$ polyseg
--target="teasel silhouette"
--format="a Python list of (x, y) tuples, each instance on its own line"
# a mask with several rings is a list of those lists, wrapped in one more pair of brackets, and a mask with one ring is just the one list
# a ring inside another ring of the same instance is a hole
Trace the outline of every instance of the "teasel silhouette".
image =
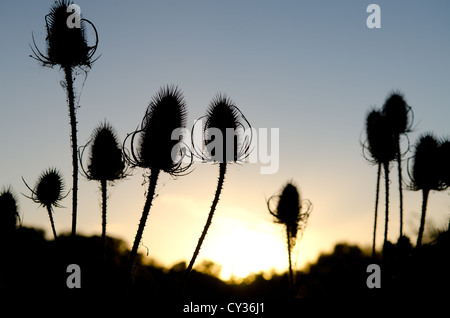
[[(195, 144), (196, 139), (192, 136), (192, 141), (193, 155), (207, 162), (214, 162), (219, 164), (219, 176), (216, 190), (205, 225), (191, 259), (184, 275), (180, 291), (184, 291), (190, 273), (199, 254), (200, 250), (209, 228), (220, 197), (224, 182), (228, 163), (234, 163), (242, 160), (249, 156), (252, 136), (251, 126), (249, 122), (240, 110), (231, 99), (224, 94), (219, 93), (212, 99), (205, 115), (195, 122), (192, 132), (196, 131), (195, 126), (204, 122), (202, 129), (202, 141), (201, 145)], [(248, 135), (243, 132), (245, 131), (251, 132)]]
[[(412, 131), (413, 115), (412, 109), (406, 102), (403, 94), (399, 91), (394, 91), (389, 95), (384, 104), (382, 110), (383, 115), (384, 115), (392, 133), (396, 144), (396, 158), (398, 170), (399, 196), (400, 222), (399, 236), (403, 237), (403, 189), (402, 166), (402, 158), (409, 150), (409, 141), (406, 134)], [(402, 135), (406, 136), (408, 143), (407, 149), (402, 153), (400, 140)]]
[(441, 150), (439, 141), (434, 136), (432, 133), (426, 133), (420, 136), (415, 147), (414, 156), (409, 159), (413, 159), (412, 171), (410, 173), (408, 168), (409, 177), (411, 178), (410, 189), (415, 191), (422, 190), (422, 208), (419, 231), (417, 239), (416, 248), (421, 247), (425, 225), (426, 213), (430, 190), (440, 191), (446, 188), (445, 184), (443, 184), (441, 180), (440, 161)]
[(20, 217), (18, 211), (17, 200), (10, 187), (0, 191), (0, 237), (5, 238), (8, 240), (19, 225), (20, 223)]
[(23, 177), (21, 178), (27, 187), (31, 192), (31, 196), (23, 195), (46, 208), (48, 213), (54, 238), (57, 239), (57, 234), (55, 228), (53, 217), (53, 207), (63, 208), (59, 203), (59, 202), (65, 198), (70, 193), (63, 194), (65, 187), (62, 176), (59, 171), (55, 168), (49, 168), (42, 173), (39, 177), (33, 189), (29, 187)]
[[(177, 86), (169, 85), (160, 89), (152, 99), (148, 107), (141, 124), (133, 133), (127, 135), (124, 141), (123, 152), (126, 160), (131, 167), (137, 167), (150, 170), (149, 183), (145, 203), (137, 232), (129, 258), (128, 269), (131, 278), (135, 259), (152, 203), (155, 194), (155, 190), (160, 172), (165, 172), (172, 176), (180, 176), (186, 174), (192, 162), (188, 164), (183, 164), (184, 153), (185, 147), (181, 147), (182, 141), (182, 136), (177, 140), (172, 140), (172, 134), (176, 129), (185, 128), (187, 113), (186, 104), (183, 95)], [(130, 137), (130, 154), (126, 149), (125, 144)], [(138, 137), (137, 144), (134, 143)]]
[[(77, 206), (78, 182), (77, 139), (76, 112), (74, 85), (74, 71), (77, 67), (87, 73), (96, 59), (93, 58), (98, 45), (98, 36), (96, 28), (90, 21), (79, 16), (80, 20), (78, 25), (69, 26), (68, 22), (76, 9), (74, 5), (69, 1), (61, 0), (54, 3), (45, 17), (47, 35), (46, 39), (47, 47), (46, 55), (40, 51), (36, 44), (33, 35), (33, 46), (30, 45), (33, 54), (30, 56), (38, 61), (44, 66), (52, 68), (58, 66), (63, 69), (65, 76), (64, 86), (66, 90), (71, 130), (72, 162), (73, 169), (72, 202), (72, 236), (76, 236)], [(93, 46), (88, 45), (86, 37), (86, 30), (85, 23), (88, 23), (94, 30), (96, 39)]]
[[(121, 146), (114, 128), (106, 121), (95, 128), (90, 141), (79, 149), (79, 158), (82, 174), (89, 180), (95, 180), (100, 182), (102, 197), (102, 232), (101, 236), (102, 256), (104, 260), (106, 245), (106, 226), (107, 204), (107, 182), (112, 183), (117, 180), (125, 178), (127, 169), (123, 155)], [(86, 170), (83, 165), (83, 158), (84, 152), (89, 145), (90, 151)]]
[(302, 199), (299, 191), (296, 185), (291, 181), (285, 184), (282, 189), (281, 194), (270, 197), (267, 201), (267, 206), (271, 215), (275, 217), (275, 222), (286, 226), (287, 243), (289, 270), (289, 288), (292, 295), (295, 296), (295, 283), (292, 266), (292, 259), (291, 254), (297, 240), (299, 230), (302, 236), (306, 228), (309, 217), (312, 211), (312, 205), (310, 201), (306, 199)]
[[(384, 168), (385, 180), (385, 218), (384, 241), (385, 245), (387, 241), (389, 214), (389, 162), (395, 159), (396, 151), (397, 148), (395, 139), (390, 129), (385, 116), (379, 110), (373, 109), (368, 114), (366, 118), (366, 132), (367, 138), (362, 146), (364, 158), (371, 163), (377, 165), (376, 197), (375, 202), (374, 224), (373, 239), (372, 256), (375, 257), (375, 248), (377, 221), (380, 181), (382, 168)], [(366, 152), (368, 152), (369, 158), (366, 153)]]

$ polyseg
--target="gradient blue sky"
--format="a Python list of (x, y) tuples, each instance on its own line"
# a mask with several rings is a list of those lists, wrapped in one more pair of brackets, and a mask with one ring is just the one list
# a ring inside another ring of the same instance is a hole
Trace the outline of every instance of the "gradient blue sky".
[[(151, 97), (161, 86), (171, 83), (178, 85), (184, 93), (188, 107), (188, 127), (204, 113), (212, 97), (218, 92), (226, 93), (233, 99), (255, 128), (280, 128), (280, 168), (276, 174), (261, 175), (259, 164), (237, 165), (229, 168), (218, 209), (198, 260), (209, 259), (222, 264), (222, 277), (245, 276), (251, 271), (286, 269), (287, 261), (283, 228), (272, 222), (264, 200), (277, 192), (286, 181), (293, 179), (301, 190), (302, 196), (311, 200), (314, 209), (304, 236), (295, 254), (297, 269), (316, 258), (319, 252), (329, 250), (339, 240), (371, 246), (376, 170), (362, 158), (360, 141), (364, 139), (364, 119), (371, 106), (381, 107), (389, 91), (400, 89), (415, 112), (414, 132), (409, 135), (412, 144), (422, 132), (432, 131), (439, 137), (450, 136), (450, 76), (449, 1), (82, 1), (75, 1), (81, 8), (82, 15), (96, 25), (99, 35), (98, 53), (102, 55), (91, 69), (83, 88), (77, 113), (79, 145), (86, 143), (95, 127), (105, 119), (111, 122), (122, 139), (139, 124)], [(0, 72), (0, 186), (11, 186), (18, 198), (23, 225), (41, 227), (51, 234), (46, 211), (21, 195), (28, 193), (21, 176), (32, 186), (42, 170), (53, 166), (62, 170), (68, 189), (71, 184), (71, 160), (68, 109), (64, 91), (61, 87), (62, 70), (44, 68), (29, 56), (33, 33), (39, 47), (45, 51), (45, 17), (53, 1), (7, 1), (0, 4), (0, 39), (1, 47)], [(217, 182), (218, 166), (196, 163), (194, 173), (175, 180), (165, 174), (160, 180), (142, 241), (149, 249), (149, 257), (166, 266), (189, 259), (205, 222)], [(132, 244), (145, 200), (142, 171), (135, 170), (134, 175), (111, 188), (108, 206), (108, 233)], [(99, 234), (101, 230), (99, 184), (80, 178), (78, 230), (83, 234)], [(431, 194), (426, 224), (431, 228), (447, 225), (450, 209), (450, 197), (447, 192)], [(405, 232), (415, 241), (418, 229), (421, 199), (421, 193), (405, 191)], [(56, 210), (54, 217), (57, 233), (69, 231), (71, 226), (71, 194), (62, 202), (66, 208)], [(397, 180), (392, 172), (390, 239), (396, 241), (398, 234), (398, 201)], [(381, 29), (368, 29), (366, 8), (372, 2), (381, 6)], [(382, 245), (383, 210), (379, 219), (378, 246)], [(80, 92), (83, 77), (79, 76), (75, 84)]]

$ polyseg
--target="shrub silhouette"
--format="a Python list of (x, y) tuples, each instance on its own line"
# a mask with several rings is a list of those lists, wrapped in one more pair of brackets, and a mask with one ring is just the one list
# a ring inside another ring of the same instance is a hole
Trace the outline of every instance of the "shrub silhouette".
[[(123, 152), (128, 163), (132, 167), (138, 167), (150, 170), (149, 183), (146, 200), (143, 210), (138, 229), (130, 255), (128, 267), (129, 273), (131, 274), (138, 247), (141, 240), (146, 221), (148, 216), (154, 195), (159, 173), (163, 171), (173, 176), (181, 175), (186, 172), (190, 165), (182, 166), (182, 160), (176, 161), (172, 158), (172, 153), (178, 153), (181, 151), (178, 140), (172, 140), (172, 132), (176, 129), (185, 127), (187, 112), (184, 98), (178, 87), (171, 85), (160, 89), (150, 102), (140, 127), (126, 137), (124, 143), (131, 137), (131, 153)], [(135, 137), (139, 137), (137, 148), (135, 145)]]
[[(288, 182), (283, 188), (280, 195), (271, 196), (267, 202), (267, 206), (271, 215), (275, 217), (275, 223), (283, 224), (286, 228), (287, 242), (289, 269), (289, 282), (291, 293), (295, 293), (295, 285), (292, 267), (291, 252), (297, 241), (297, 235), (299, 230), (302, 232), (306, 227), (308, 219), (312, 209), (312, 206), (309, 200), (301, 200), (300, 194), (296, 186), (292, 182)], [(275, 209), (271, 207), (272, 202), (277, 205)], [(302, 209), (306, 204), (306, 210)], [(273, 200), (277, 200), (277, 202), (273, 202)]]
[[(34, 47), (30, 45), (31, 49), (33, 53), (32, 57), (39, 61), (44, 66), (50, 67), (59, 66), (64, 70), (65, 76), (65, 86), (69, 108), (69, 112), (71, 131), (72, 161), (73, 170), (72, 203), (72, 236), (76, 236), (77, 204), (78, 182), (77, 141), (76, 115), (75, 112), (75, 95), (73, 86), (74, 76), (73, 70), (77, 67), (87, 72), (94, 62), (93, 57), (97, 48), (98, 42), (98, 36), (95, 27), (90, 21), (83, 18), (80, 21), (80, 27), (75, 27), (71, 28), (67, 25), (67, 21), (72, 12), (69, 7), (73, 4), (70, 1), (60, 0), (51, 7), (49, 13), (45, 17), (47, 35), (46, 39), (47, 45), (47, 56), (39, 50), (33, 38)], [(85, 23), (91, 24), (96, 35), (96, 40), (95, 45), (89, 47), (85, 34)]]
[(439, 143), (431, 133), (426, 133), (420, 137), (415, 147), (415, 152), (413, 158), (412, 172), (410, 175), (411, 180), (410, 189), (415, 191), (422, 190), (423, 197), (422, 204), (422, 210), (419, 231), (416, 246), (416, 248), (421, 246), (425, 223), (426, 212), (429, 194), (430, 190), (442, 190), (443, 186), (441, 181), (439, 167), (440, 169), (439, 160)]
[(17, 227), (20, 220), (18, 211), (17, 202), (15, 197), (10, 188), (8, 188), (3, 190), (0, 194), (0, 237), (9, 237), (14, 231)]
[[(95, 129), (89, 142), (84, 146), (80, 148), (80, 162), (82, 170), (87, 179), (99, 181), (101, 186), (102, 196), (102, 237), (101, 235), (102, 254), (104, 258), (106, 239), (106, 223), (107, 201), (107, 181), (113, 182), (125, 177), (125, 164), (121, 147), (114, 129), (111, 125), (106, 122), (104, 122)], [(90, 153), (88, 161), (87, 171), (84, 169), (82, 160), (84, 151), (90, 143)]]
[[(402, 153), (400, 143), (400, 136), (411, 131), (412, 121), (412, 112), (411, 107), (407, 105), (403, 95), (398, 91), (394, 91), (389, 96), (385, 102), (382, 110), (383, 114), (386, 118), (388, 126), (392, 133), (396, 144), (396, 158), (398, 169), (399, 192), (400, 224), (399, 236), (403, 237), (403, 187), (402, 168), (401, 164), (402, 160)], [(407, 150), (409, 150), (409, 146)]]
[[(374, 223), (373, 246), (372, 251), (373, 257), (375, 254), (375, 243), (377, 219), (379, 192), (379, 186), (382, 166), (384, 167), (385, 175), (385, 220), (384, 243), (388, 242), (387, 241), (389, 210), (389, 163), (395, 158), (397, 146), (394, 136), (389, 128), (388, 120), (380, 111), (373, 109), (368, 114), (366, 118), (366, 131), (367, 139), (363, 146), (363, 153), (366, 160), (378, 165), (376, 190), (375, 211)], [(365, 154), (365, 149), (367, 149), (372, 159), (367, 158)]]
[[(206, 116), (204, 116), (205, 122), (203, 126), (203, 139), (204, 143), (200, 146), (193, 144), (193, 148), (197, 155), (205, 161), (219, 162), (219, 178), (214, 198), (203, 230), (191, 259), (185, 273), (182, 284), (182, 290), (184, 290), (187, 280), (192, 269), (208, 230), (211, 224), (214, 213), (216, 209), (223, 186), (227, 167), (227, 163), (233, 163), (249, 155), (249, 140), (244, 138), (242, 129), (250, 128), (250, 124), (243, 114), (230, 98), (222, 94), (218, 94), (212, 100), (207, 111)], [(232, 137), (226, 132), (234, 132)], [(220, 137), (222, 138), (220, 143)]]
[(63, 195), (64, 189), (64, 183), (61, 175), (59, 171), (54, 168), (50, 168), (43, 172), (38, 179), (34, 188), (35, 189), (30, 188), (23, 178), (24, 183), (31, 192), (31, 197), (25, 196), (28, 198), (39, 204), (47, 209), (50, 221), (53, 234), (55, 239), (57, 238), (53, 217), (53, 207), (60, 207), (59, 202), (69, 194)]

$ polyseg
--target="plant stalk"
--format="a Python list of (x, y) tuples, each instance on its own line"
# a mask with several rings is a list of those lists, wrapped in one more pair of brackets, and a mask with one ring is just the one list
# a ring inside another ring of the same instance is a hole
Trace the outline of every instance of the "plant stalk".
[(374, 222), (373, 239), (372, 256), (374, 259), (376, 252), (376, 239), (377, 219), (378, 210), (379, 194), (380, 185), (381, 173), (381, 163), (379, 163), (378, 166), (377, 174), (376, 193), (375, 205)]
[(384, 240), (384, 246), (387, 242), (388, 232), (389, 212), (389, 162), (385, 162), (384, 164), (385, 176), (385, 221)]
[(107, 181), (108, 180), (105, 179), (101, 180), (102, 201), (102, 235), (101, 239), (102, 251), (102, 259), (105, 260), (106, 242), (106, 221), (107, 201)]
[(131, 279), (135, 259), (137, 254), (137, 252), (143, 233), (145, 225), (147, 220), (154, 195), (157, 182), (160, 171), (159, 169), (155, 169), (151, 174), (150, 179), (148, 191), (145, 204), (143, 210), (138, 229), (133, 245), (130, 255), (128, 265), (128, 272)]
[(423, 234), (425, 225), (425, 221), (427, 205), (429, 194), (430, 189), (422, 189), (423, 193), (422, 210), (421, 218), (418, 236), (416, 246), (416, 248), (420, 247), (422, 242)]
[(55, 241), (57, 238), (57, 236), (54, 223), (52, 212), (52, 210), (51, 206), (47, 206), (47, 210), (48, 212), (51, 225), (52, 230), (54, 237)]
[(402, 187), (403, 183), (402, 178), (401, 154), (400, 147), (400, 139), (398, 136), (397, 141), (397, 153), (398, 173), (399, 191), (399, 195), (400, 215), (400, 224), (399, 237), (403, 237), (403, 192)]
[(182, 292), (183, 292), (189, 276), (190, 272), (191, 272), (196, 259), (197, 258), (202, 244), (204, 240), (208, 230), (212, 222), (212, 220), (223, 186), (225, 176), (226, 172), (226, 168), (227, 162), (221, 162), (219, 168), (219, 177), (214, 199), (211, 206), (208, 218), (198, 242), (195, 250), (191, 259), (188, 267), (185, 272), (183, 279), (182, 286)]
[(72, 70), (73, 69), (69, 66), (64, 67), (68, 102), (69, 106), (69, 112), (71, 131), (72, 158), (73, 172), (72, 200), (72, 236), (76, 236), (77, 210), (77, 205), (78, 183), (78, 171), (77, 148), (77, 134), (75, 110), (75, 99), (73, 85)]

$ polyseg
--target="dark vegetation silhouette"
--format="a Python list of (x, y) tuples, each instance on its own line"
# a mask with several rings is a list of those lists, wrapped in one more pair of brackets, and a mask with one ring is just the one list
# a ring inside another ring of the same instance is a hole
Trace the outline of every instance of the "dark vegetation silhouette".
[(65, 187), (61, 173), (55, 168), (49, 168), (42, 173), (38, 179), (34, 188), (32, 190), (23, 178), (24, 183), (31, 192), (31, 197), (24, 195), (28, 198), (46, 208), (48, 213), (54, 238), (56, 239), (57, 235), (54, 223), (53, 216), (53, 207), (63, 207), (58, 203), (69, 194), (63, 195)]
[[(182, 284), (182, 290), (184, 290), (187, 280), (192, 269), (208, 230), (212, 222), (212, 219), (218, 203), (223, 186), (228, 162), (229, 164), (235, 162), (249, 155), (249, 140), (244, 139), (243, 131), (238, 128), (250, 128), (250, 124), (243, 114), (230, 98), (225, 95), (218, 94), (211, 102), (206, 114), (203, 129), (203, 137), (204, 143), (198, 148), (193, 144), (194, 149), (198, 149), (197, 154), (205, 161), (219, 162), (219, 178), (214, 198), (203, 230), (191, 259), (185, 273)], [(232, 137), (228, 134), (233, 131)]]
[[(185, 127), (187, 113), (186, 104), (183, 96), (180, 90), (175, 85), (169, 85), (160, 89), (152, 99), (147, 109), (141, 124), (135, 131), (127, 136), (124, 143), (131, 137), (131, 155), (124, 151), (125, 158), (131, 167), (138, 167), (150, 170), (149, 185), (143, 210), (138, 229), (129, 258), (128, 269), (129, 274), (131, 275), (138, 248), (141, 240), (154, 195), (158, 177), (161, 171), (165, 172), (172, 176), (179, 176), (185, 173), (189, 169), (190, 165), (183, 165), (182, 158), (178, 161), (174, 161), (173, 154), (174, 149), (179, 154), (182, 150), (179, 145), (179, 140), (172, 140), (172, 132), (176, 129)], [(139, 138), (137, 146), (135, 144), (135, 137)]]
[[(126, 174), (126, 167), (121, 147), (115, 130), (110, 124), (105, 121), (96, 128), (93, 133), (91, 139), (85, 146), (81, 147), (79, 152), (81, 169), (88, 180), (95, 180), (100, 182), (102, 197), (102, 233), (101, 237), (103, 254), (104, 254), (106, 241), (107, 205), (107, 182), (113, 182), (125, 178)], [(90, 152), (87, 165), (87, 169), (84, 169), (83, 162), (83, 156), (85, 149), (90, 144)]]
[(396, 145), (396, 141), (394, 136), (388, 127), (387, 117), (380, 111), (373, 109), (368, 113), (366, 120), (366, 128), (367, 140), (363, 147), (363, 151), (367, 148), (372, 159), (366, 159), (378, 165), (377, 178), (374, 227), (373, 242), (373, 254), (375, 250), (375, 241), (377, 217), (379, 193), (379, 184), (382, 166), (384, 168), (385, 178), (385, 216), (384, 239), (385, 244), (387, 241), (389, 214), (389, 164), (395, 158), (397, 146)]
[[(44, 66), (52, 68), (58, 65), (64, 72), (65, 76), (64, 87), (67, 93), (67, 100), (69, 108), (69, 114), (71, 130), (72, 162), (73, 169), (72, 202), (72, 235), (76, 236), (77, 206), (78, 182), (77, 137), (77, 127), (74, 85), (74, 69), (78, 68), (87, 73), (94, 61), (93, 57), (96, 51), (98, 44), (98, 35), (95, 27), (90, 21), (83, 18), (80, 19), (80, 27), (69, 27), (67, 22), (72, 12), (69, 7), (73, 2), (61, 0), (54, 3), (49, 12), (45, 17), (47, 35), (46, 40), (46, 54), (41, 52), (37, 46), (33, 37), (33, 46), (30, 45), (33, 55), (30, 55)], [(96, 37), (95, 44), (90, 47), (87, 42), (85, 22), (89, 24), (95, 32)]]
[(13, 233), (18, 226), (20, 221), (16, 197), (15, 196), (10, 188), (8, 188), (1, 191), (0, 194), (0, 238), (2, 238), (2, 241), (8, 243), (12, 233)]
[[(309, 200), (302, 200), (298, 188), (292, 182), (288, 182), (282, 189), (281, 194), (273, 196), (267, 201), (267, 206), (271, 215), (275, 217), (275, 222), (284, 225), (286, 229), (288, 257), (289, 271), (289, 289), (292, 295), (295, 295), (295, 290), (296, 286), (293, 273), (291, 253), (297, 241), (298, 232), (300, 231), (301, 236), (306, 228), (307, 222), (313, 206)], [(276, 204), (275, 208), (271, 207), (272, 204)]]
[[(413, 115), (411, 107), (407, 105), (407, 104), (402, 93), (398, 91), (395, 91), (389, 95), (383, 106), (382, 111), (387, 120), (388, 129), (392, 132), (395, 142), (396, 150), (395, 148), (398, 171), (399, 199), (400, 219), (400, 225), (399, 236), (403, 237), (403, 194), (402, 161), (402, 153), (400, 140), (402, 135), (405, 135), (412, 131)], [(409, 152), (409, 147), (405, 150)]]
[(415, 191), (421, 190), (423, 198), (422, 201), (422, 209), (419, 229), (416, 247), (420, 247), (425, 227), (425, 222), (427, 206), (430, 192), (432, 190), (440, 191), (446, 189), (445, 183), (442, 181), (441, 172), (442, 170), (440, 164), (441, 146), (438, 140), (430, 133), (426, 133), (420, 137), (415, 147), (415, 151), (413, 159), (410, 188)]

